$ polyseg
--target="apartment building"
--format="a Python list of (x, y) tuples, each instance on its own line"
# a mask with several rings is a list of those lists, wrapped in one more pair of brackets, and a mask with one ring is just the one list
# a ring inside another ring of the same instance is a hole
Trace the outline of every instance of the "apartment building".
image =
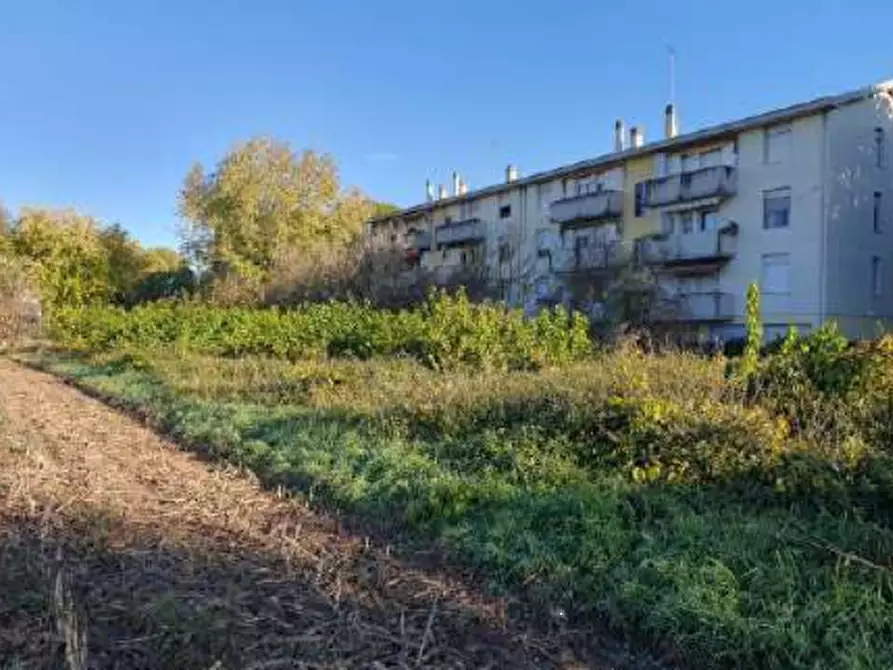
[[(771, 338), (795, 324), (804, 331), (832, 319), (851, 337), (871, 336), (880, 328), (893, 326), (893, 171), (889, 157), (893, 120), (893, 83), (889, 81), (839, 95), (829, 96), (689, 133), (678, 133), (675, 109), (667, 105), (663, 138), (647, 143), (640, 129), (616, 122), (613, 153), (521, 178), (516, 168), (508, 166), (503, 183), (471, 191), (455, 173), (451, 192), (428, 185), (425, 202), (370, 222), (369, 231), (387, 231), (404, 241), (413, 260), (442, 278), (462, 267), (480, 267), (502, 288), (504, 300), (533, 312), (541, 305), (568, 300), (575, 275), (593, 281), (631, 263), (651, 268), (673, 309), (668, 317), (703, 333), (730, 339), (743, 333), (746, 286), (759, 283), (767, 337)], [(588, 305), (597, 318), (599, 304)]]

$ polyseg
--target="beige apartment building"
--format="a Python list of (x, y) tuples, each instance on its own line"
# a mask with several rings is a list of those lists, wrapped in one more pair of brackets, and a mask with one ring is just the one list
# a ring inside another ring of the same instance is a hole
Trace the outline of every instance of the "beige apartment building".
[[(805, 330), (834, 319), (850, 337), (869, 336), (893, 324), (893, 176), (889, 155), (893, 122), (893, 81), (782, 108), (680, 135), (673, 106), (667, 105), (663, 138), (648, 143), (639, 129), (617, 122), (614, 131), (614, 152), (524, 177), (510, 165), (501, 183), (471, 191), (455, 173), (452, 188), (427, 186), (424, 202), (370, 222), (369, 232), (386, 232), (406, 245), (408, 257), (442, 279), (464, 266), (480, 267), (502, 290), (504, 300), (534, 313), (541, 305), (570, 301), (574, 277), (594, 278), (633, 263), (651, 268), (673, 310), (673, 319), (700, 332), (727, 339), (743, 334), (745, 292), (752, 281), (761, 287), (763, 317), (769, 339), (793, 325)], [(597, 319), (601, 311), (596, 301), (585, 306)]]

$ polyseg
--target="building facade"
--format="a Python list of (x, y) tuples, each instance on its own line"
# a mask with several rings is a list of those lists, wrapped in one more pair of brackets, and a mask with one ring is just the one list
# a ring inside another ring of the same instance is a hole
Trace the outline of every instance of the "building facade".
[[(635, 127), (627, 133), (619, 120), (615, 128), (615, 150), (610, 154), (522, 178), (509, 166), (503, 183), (470, 192), (455, 174), (452, 193), (434, 193), (429, 185), (424, 203), (369, 222), (369, 232), (387, 231), (403, 242), (418, 264), (443, 280), (460, 269), (474, 267), (486, 273), (507, 302), (533, 312), (541, 305), (567, 301), (580, 294), (580, 281), (594, 284), (627, 266), (648, 267), (672, 309), (665, 317), (712, 335), (730, 339), (743, 334), (745, 292), (752, 281), (761, 287), (763, 317), (769, 339), (794, 325), (806, 331), (833, 319), (852, 337), (870, 336), (893, 324), (893, 171), (889, 157), (893, 125), (893, 81), (839, 95), (830, 96), (686, 134), (677, 134), (673, 106), (666, 107), (664, 138), (647, 144)], [(598, 299), (588, 306), (597, 318)]]

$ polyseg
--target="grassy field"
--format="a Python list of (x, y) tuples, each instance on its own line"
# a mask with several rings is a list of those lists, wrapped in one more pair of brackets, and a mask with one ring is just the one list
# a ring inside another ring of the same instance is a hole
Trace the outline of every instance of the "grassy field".
[(301, 490), (310, 501), (390, 536), (435, 548), (478, 570), (496, 591), (520, 593), (554, 617), (573, 623), (594, 620), (675, 665), (703, 668), (888, 668), (893, 666), (893, 534), (893, 475), (875, 406), (864, 408), (848, 392), (867, 398), (865, 386), (832, 395), (803, 384), (834, 385), (802, 364), (773, 371), (794, 393), (765, 392), (756, 403), (727, 373), (727, 361), (679, 354), (648, 355), (631, 346), (556, 368), (528, 371), (437, 370), (410, 357), (288, 360), (255, 356), (238, 359), (204, 355), (167, 346), (88, 354), (42, 353), (28, 360), (141, 414), (191, 448), (250, 468), (268, 485)]

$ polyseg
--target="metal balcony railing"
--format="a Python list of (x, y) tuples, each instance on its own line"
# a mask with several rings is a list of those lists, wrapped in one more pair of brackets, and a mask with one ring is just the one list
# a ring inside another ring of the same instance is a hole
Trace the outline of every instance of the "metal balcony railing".
[(589, 193), (559, 200), (552, 202), (550, 206), (550, 217), (554, 222), (564, 226), (588, 222), (620, 218), (623, 213), (623, 192), (616, 190), (603, 190), (595, 193)]
[(737, 172), (735, 167), (722, 165), (703, 168), (697, 170), (651, 179), (646, 182), (645, 195), (645, 205), (651, 208), (664, 207), (687, 202), (716, 197), (724, 198), (735, 194), (737, 186)]
[(408, 248), (421, 252), (422, 251), (426, 251), (431, 249), (431, 234), (427, 231), (410, 231), (407, 235), (407, 244)]
[(464, 244), (484, 240), (486, 234), (484, 222), (477, 218), (472, 218), (465, 220), (447, 223), (436, 227), (435, 232), (435, 243), (438, 247)]
[(715, 262), (720, 263), (728, 260), (736, 255), (737, 245), (737, 235), (730, 230), (717, 230), (695, 231), (687, 233), (675, 233), (670, 235), (654, 237), (642, 240), (640, 244), (640, 259), (644, 264), (659, 265), (685, 265)]
[(733, 319), (735, 315), (735, 294), (718, 291), (678, 294), (670, 297), (665, 300), (659, 315), (655, 315), (656, 320), (671, 322), (723, 321)]

